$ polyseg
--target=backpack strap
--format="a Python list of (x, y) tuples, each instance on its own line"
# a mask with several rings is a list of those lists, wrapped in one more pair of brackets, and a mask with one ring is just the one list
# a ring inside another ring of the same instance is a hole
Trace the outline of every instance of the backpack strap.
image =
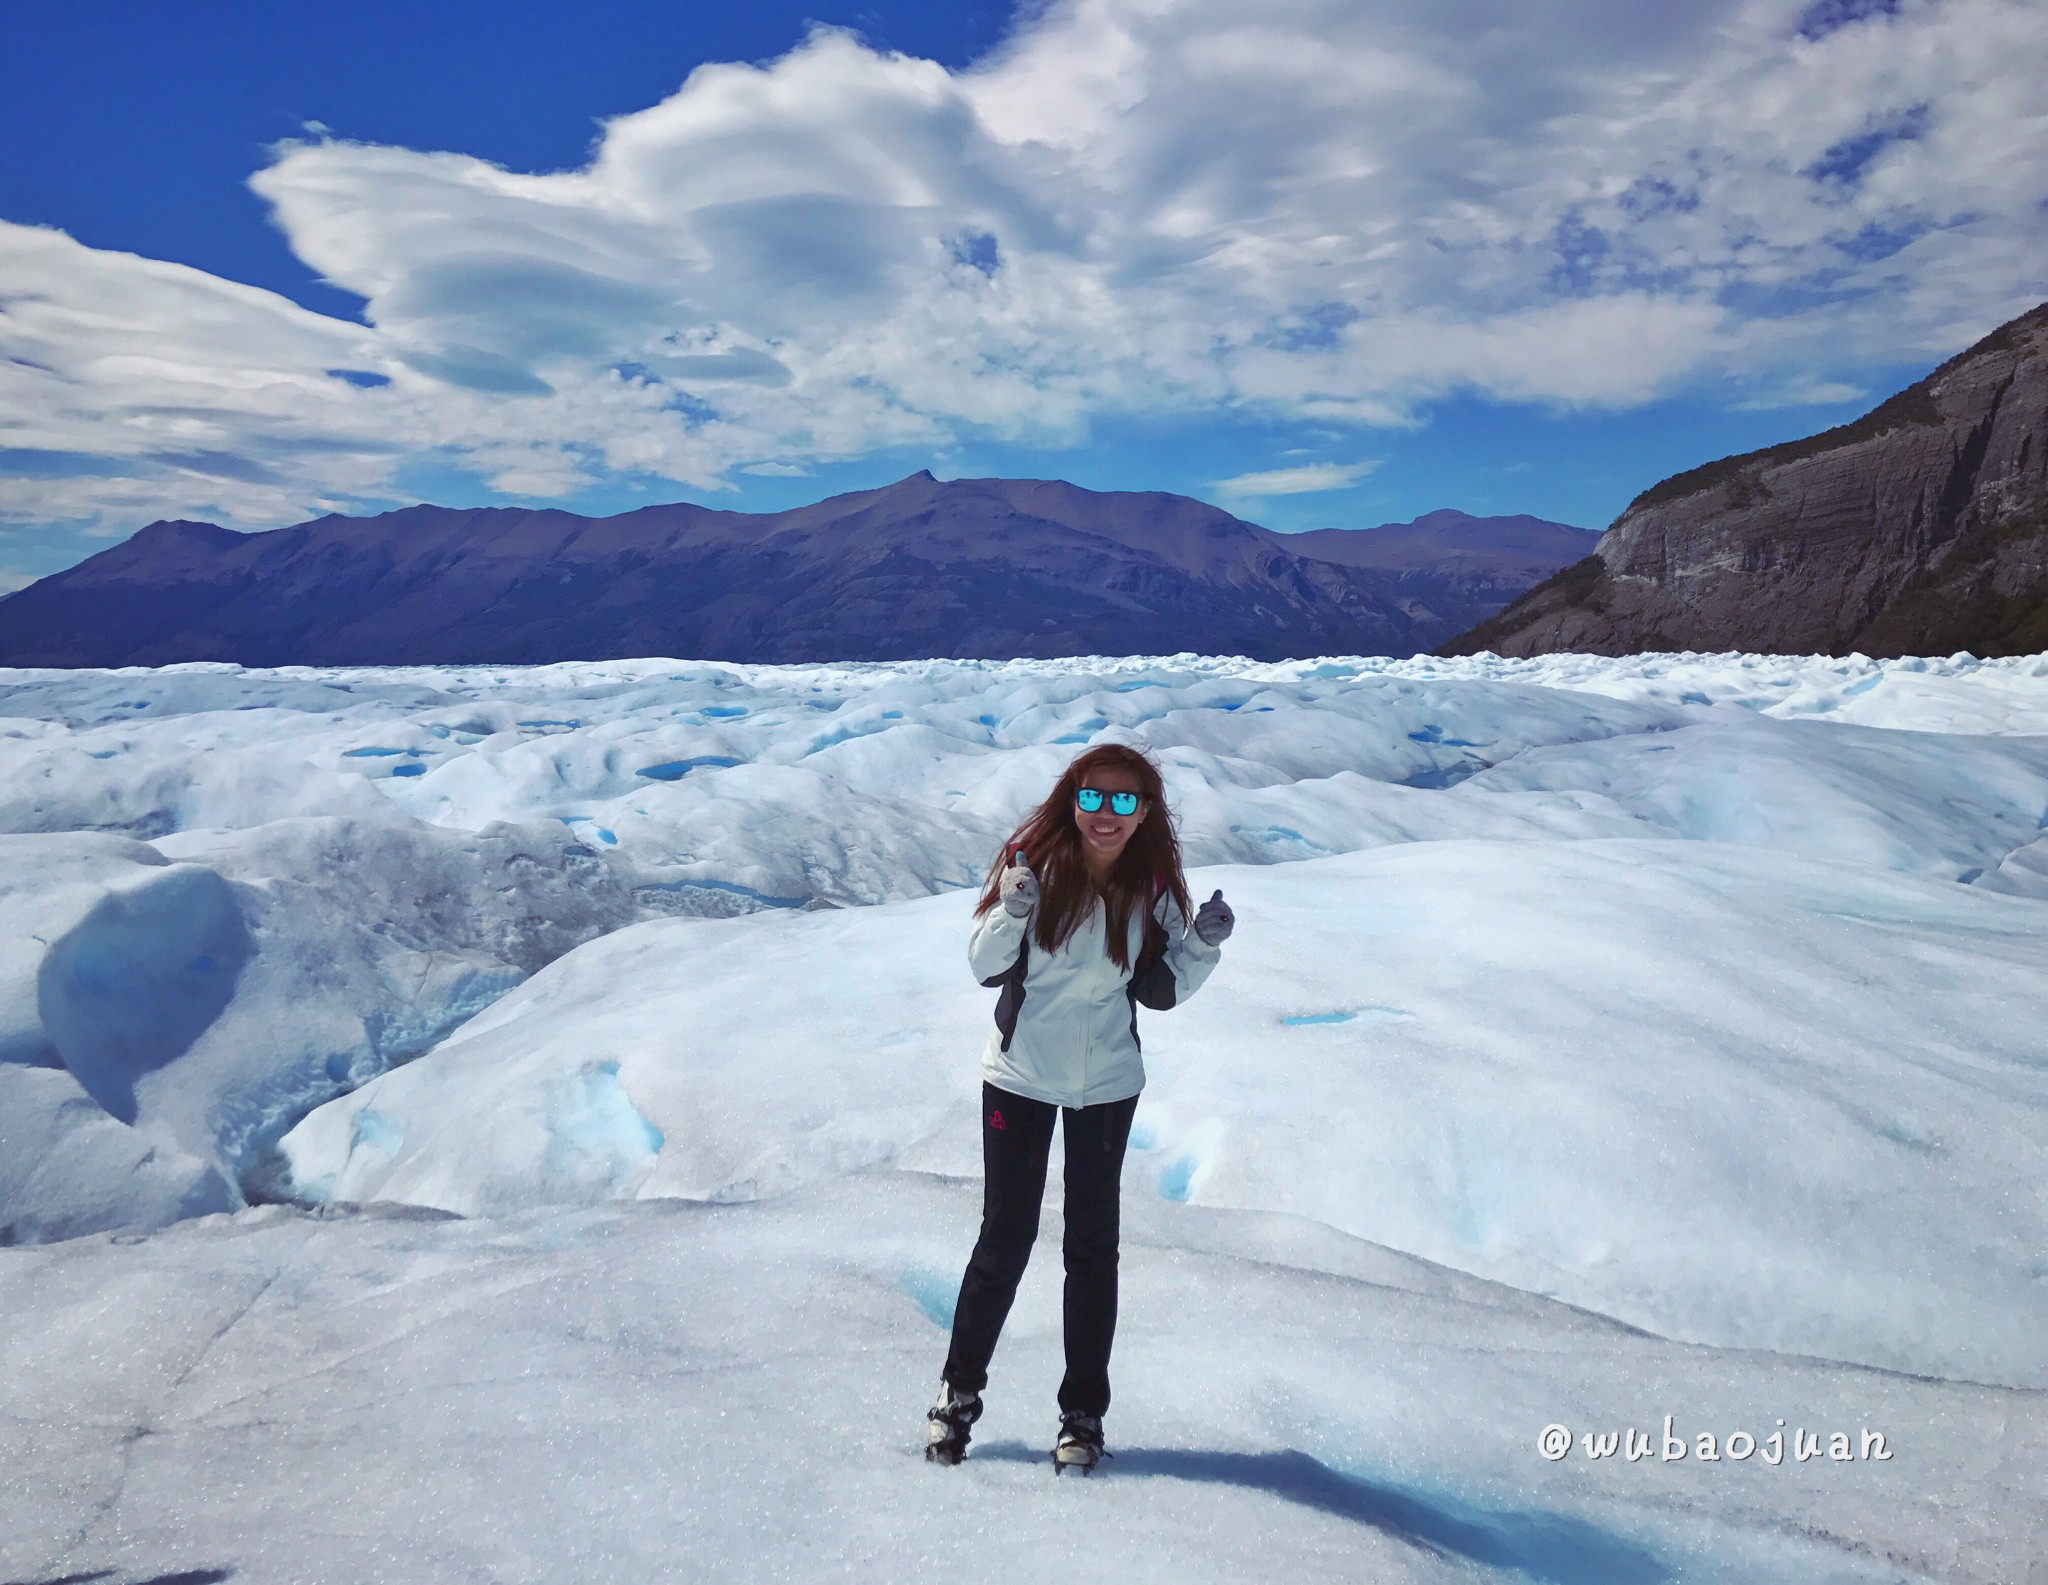
[(1031, 925), (1027, 922), (1016, 960), (1003, 974), (984, 983), (1002, 988), (993, 1016), (1002, 1038), (1001, 1049), (1008, 1052), (1025, 995), (1031, 944)]
[(1132, 1034), (1136, 1038), (1136, 1008), (1140, 1003), (1154, 1009), (1171, 1009), (1177, 1002), (1178, 982), (1166, 959), (1171, 943), (1167, 929), (1157, 916), (1158, 898), (1166, 894), (1167, 887), (1160, 881), (1152, 909), (1146, 913), (1140, 953), (1126, 988), (1132, 1007)]

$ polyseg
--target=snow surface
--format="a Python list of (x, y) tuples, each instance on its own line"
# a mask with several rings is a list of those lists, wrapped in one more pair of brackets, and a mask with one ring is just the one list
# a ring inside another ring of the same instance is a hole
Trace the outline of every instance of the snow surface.
[[(2022, 1579), (2048, 1551), (2048, 974), (2048, 662), (1674, 656), (1253, 663), (1222, 658), (768, 668), (652, 660), (543, 667), (0, 672), (0, 1244), (0, 1345), (0, 1576), (550, 1580), (593, 1567), (689, 1577), (1041, 1577), (1049, 1568), (1147, 1578)], [(1145, 741), (1163, 760), (1197, 887), (1223, 887), (1242, 921), (1215, 978), (1190, 1007), (1144, 1020), (1150, 1082), (1132, 1141), (1111, 1479), (1052, 1488), (1040, 1467), (1058, 1372), (1057, 1250), (1042, 1248), (1005, 1339), (976, 1453), (960, 1471), (928, 1470), (915, 1452), (979, 1198), (972, 1096), (988, 1000), (963, 963), (970, 894), (1001, 837), (1082, 743)], [(1544, 1460), (1542, 1426), (1662, 1428), (1886, 1430), (1892, 1461)]]
[[(1147, 1023), (1148, 1086), (1130, 1187), (1195, 1204), (1287, 1213), (1672, 1335), (1728, 1346), (1788, 1349), (1915, 1371), (2048, 1387), (2040, 1324), (2048, 1210), (2042, 1031), (2048, 1027), (2048, 907), (1955, 886), (1728, 847), (1612, 840), (1561, 844), (1436, 841), (1284, 867), (1200, 871), (1195, 888), (1223, 887), (1246, 922), (1227, 992)], [(415, 1062), (315, 1111), (283, 1141), (300, 1189), (319, 1200), (397, 1200), (475, 1216), (625, 1197), (731, 1201), (768, 1197), (887, 1162), (967, 1177), (978, 1167), (976, 1051), (989, 997), (963, 970), (971, 893), (917, 903), (742, 921), (652, 921), (570, 953)]]

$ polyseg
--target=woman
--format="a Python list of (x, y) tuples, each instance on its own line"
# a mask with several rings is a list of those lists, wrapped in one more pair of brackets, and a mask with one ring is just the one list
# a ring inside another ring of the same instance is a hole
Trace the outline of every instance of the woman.
[(1116, 1318), (1120, 1172), (1143, 1075), (1135, 1007), (1171, 1008), (1202, 986), (1235, 922), (1219, 891), (1192, 916), (1174, 828), (1158, 769), (1142, 751), (1108, 744), (1082, 753), (1004, 846), (979, 903), (968, 955), (977, 979), (1001, 991), (981, 1068), (985, 1190), (981, 1229), (962, 1282), (939, 1397), (928, 1414), (928, 1459), (957, 1464), (966, 1451), (994, 1348), (1036, 1238), (1054, 1122), (1063, 1115), (1065, 1140), (1064, 1327), (1066, 1366), (1054, 1466), (1090, 1471), (1103, 1453), (1102, 1417), (1110, 1401), (1108, 1366)]

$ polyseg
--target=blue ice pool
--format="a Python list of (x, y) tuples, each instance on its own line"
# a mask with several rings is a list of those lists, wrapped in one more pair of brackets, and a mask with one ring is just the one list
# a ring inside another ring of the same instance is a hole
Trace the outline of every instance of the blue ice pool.
[(728, 768), (740, 765), (744, 762), (735, 756), (705, 755), (667, 762), (642, 768), (636, 773), (640, 776), (663, 781), (677, 781), (693, 770), (707, 767)]

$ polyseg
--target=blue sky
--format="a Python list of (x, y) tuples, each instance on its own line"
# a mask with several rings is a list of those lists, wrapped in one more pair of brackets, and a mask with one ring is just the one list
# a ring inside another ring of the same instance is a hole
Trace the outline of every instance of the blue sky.
[(1092, 487), (1177, 489), (1282, 529), (1397, 521), (1443, 505), (1605, 526), (1634, 493), (1681, 467), (1841, 422), (2048, 293), (2048, 18), (2027, 0), (1724, 0), (1648, 9), (1616, 0), (1462, 0), (1430, 8), (1348, 0), (1063, 0), (1036, 6), (570, 4), (72, 4), (11, 8), (0, 66), (0, 588), (64, 567), (159, 515), (197, 516), (250, 528), (419, 499), (609, 510), (665, 498), (767, 510), (914, 472), (1062, 476)]

